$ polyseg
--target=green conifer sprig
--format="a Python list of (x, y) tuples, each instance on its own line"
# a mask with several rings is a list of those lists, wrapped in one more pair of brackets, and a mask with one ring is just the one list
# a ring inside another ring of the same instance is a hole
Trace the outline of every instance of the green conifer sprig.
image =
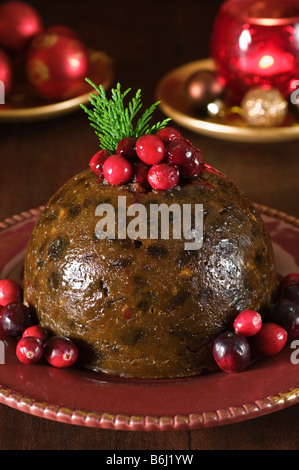
[(95, 129), (95, 133), (99, 138), (101, 148), (108, 151), (112, 154), (115, 153), (117, 145), (122, 138), (127, 137), (133, 137), (137, 138), (145, 134), (156, 134), (160, 129), (164, 128), (172, 118), (168, 118), (151, 126), (149, 123), (153, 113), (160, 102), (158, 101), (144, 111), (134, 127), (133, 122), (134, 119), (142, 107), (140, 88), (125, 108), (124, 99), (132, 89), (130, 88), (121, 93), (121, 85), (118, 83), (115, 88), (111, 90), (111, 99), (108, 99), (105, 91), (102, 85), (97, 86), (89, 79), (85, 80), (96, 90), (97, 94), (91, 92), (89, 100), (93, 109), (88, 109), (85, 105), (81, 104), (82, 109), (88, 114), (91, 126)]

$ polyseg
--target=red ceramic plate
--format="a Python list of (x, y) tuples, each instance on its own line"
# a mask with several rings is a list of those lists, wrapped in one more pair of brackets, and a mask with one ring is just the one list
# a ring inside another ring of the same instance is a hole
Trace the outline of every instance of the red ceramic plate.
[[(135, 380), (112, 377), (73, 368), (67, 369), (57, 369), (47, 364), (24, 365), (18, 361), (15, 355), (15, 339), (3, 336), (5, 357), (4, 364), (0, 364), (0, 402), (24, 412), (52, 420), (89, 427), (139, 431), (192, 429), (222, 425), (250, 419), (276, 411), (299, 402), (299, 343), (296, 347), (298, 352), (288, 344), (281, 353), (274, 357), (254, 363), (243, 372), (236, 374), (228, 374), (221, 372), (183, 379), (161, 380)], [(9, 277), (21, 282), (24, 256), (26, 245), (40, 209), (22, 213), (0, 223), (0, 278)], [(279, 276), (299, 270), (299, 220), (266, 207), (258, 206), (272, 238)]]

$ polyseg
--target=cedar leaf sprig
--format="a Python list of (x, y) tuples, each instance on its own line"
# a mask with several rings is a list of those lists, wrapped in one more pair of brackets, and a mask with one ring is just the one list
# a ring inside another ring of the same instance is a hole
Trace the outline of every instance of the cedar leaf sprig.
[(118, 83), (115, 88), (111, 90), (111, 99), (108, 99), (105, 91), (102, 85), (97, 86), (89, 79), (85, 80), (96, 90), (97, 94), (91, 92), (89, 100), (93, 109), (88, 109), (85, 105), (80, 104), (84, 111), (88, 114), (91, 125), (95, 130), (95, 134), (99, 137), (101, 148), (108, 151), (113, 155), (119, 142), (123, 137), (133, 137), (137, 138), (145, 134), (157, 133), (160, 129), (164, 128), (171, 119), (168, 118), (151, 126), (149, 124), (153, 113), (160, 102), (160, 100), (144, 111), (134, 127), (133, 122), (134, 119), (142, 107), (141, 96), (141, 90), (138, 90), (135, 95), (125, 108), (124, 101), (125, 98), (131, 90), (130, 88), (121, 93), (121, 85)]

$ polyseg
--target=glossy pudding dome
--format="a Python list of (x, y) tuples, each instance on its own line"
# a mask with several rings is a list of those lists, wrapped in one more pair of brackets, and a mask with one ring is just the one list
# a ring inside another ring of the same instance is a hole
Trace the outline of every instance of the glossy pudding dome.
[[(210, 348), (211, 342), (218, 334), (231, 325), (238, 312), (250, 308), (262, 313), (268, 309), (277, 284), (271, 243), (260, 216), (244, 194), (228, 178), (206, 166), (200, 175), (189, 183), (164, 192), (130, 192), (126, 186), (113, 186), (100, 183), (89, 168), (73, 178), (54, 195), (44, 209), (34, 229), (28, 247), (25, 268), (24, 291), (26, 303), (34, 307), (41, 325), (54, 334), (68, 336), (78, 344), (80, 351), (78, 364), (89, 369), (115, 375), (131, 377), (178, 377), (199, 374), (203, 369), (213, 367)], [(152, 240), (110, 239), (99, 240), (95, 235), (95, 228), (99, 218), (95, 216), (96, 207), (104, 202), (118, 208), (118, 196), (126, 196), (128, 205), (138, 202), (148, 207), (153, 203), (204, 204), (203, 244), (199, 250), (185, 250), (185, 239)]]
[[(37, 221), (27, 248), (24, 276), (24, 301), (36, 311), (40, 325), (53, 335), (67, 336), (77, 344), (79, 351), (77, 366), (111, 375), (138, 378), (170, 378), (192, 376), (217, 367), (212, 355), (212, 342), (222, 332), (231, 327), (237, 314), (246, 309), (257, 310), (262, 316), (268, 311), (276, 290), (276, 278), (271, 241), (259, 213), (242, 191), (224, 175), (204, 163), (200, 152), (176, 130), (164, 125), (148, 129), (141, 125), (140, 136), (116, 138), (114, 148), (101, 150), (91, 159), (89, 167), (69, 180), (48, 202)], [(175, 207), (179, 212), (169, 211), (169, 233), (166, 237), (159, 220), (155, 237), (150, 230), (152, 218), (151, 207)], [(99, 236), (97, 229), (100, 218), (99, 207), (112, 209), (115, 215), (113, 221), (114, 235)], [(183, 230), (179, 236), (172, 231), (177, 221), (182, 219), (186, 207), (191, 208), (189, 239)], [(202, 243), (195, 247), (190, 244), (191, 234), (197, 239), (199, 233), (195, 210), (202, 207)], [(135, 235), (119, 230), (135, 220)], [(136, 223), (136, 213), (127, 211), (133, 207), (146, 215)], [(104, 92), (99, 90), (99, 100), (106, 104)], [(120, 201), (125, 202), (125, 218), (120, 205)], [(112, 102), (109, 118), (115, 110)], [(99, 130), (103, 122), (96, 120)]]

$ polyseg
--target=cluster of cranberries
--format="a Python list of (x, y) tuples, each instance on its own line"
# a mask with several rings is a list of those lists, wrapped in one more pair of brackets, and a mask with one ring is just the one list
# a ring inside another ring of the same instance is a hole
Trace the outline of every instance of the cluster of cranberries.
[(269, 321), (263, 323), (260, 314), (253, 310), (246, 310), (237, 315), (233, 324), (233, 329), (220, 334), (215, 340), (213, 344), (213, 355), (216, 362), (222, 370), (229, 373), (236, 372), (240, 372), (248, 366), (252, 358), (263, 358), (272, 356), (278, 354), (284, 347), (287, 341), (299, 337), (299, 273), (291, 273), (283, 278), (279, 286), (278, 299), (269, 313)]
[(24, 364), (33, 364), (38, 362), (43, 358), (50, 364), (56, 367), (66, 367), (74, 364), (78, 357), (78, 350), (73, 341), (68, 338), (60, 336), (54, 336), (50, 337), (45, 329), (35, 323), (35, 319), (30, 310), (22, 301), (23, 293), (21, 287), (14, 281), (10, 279), (2, 279), (0, 282), (0, 331), (10, 336), (17, 338), (16, 353), (17, 358)]
[(200, 150), (196, 148), (187, 140), (182, 135), (178, 130), (172, 127), (166, 127), (154, 134), (146, 134), (138, 138), (126, 137), (119, 142), (117, 146), (115, 155), (110, 155), (108, 151), (104, 150), (98, 151), (92, 158), (90, 162), (90, 167), (98, 177), (103, 178), (111, 185), (122, 185), (130, 182), (136, 183), (143, 189), (148, 186), (157, 190), (167, 190), (171, 189), (178, 184), (180, 177), (192, 177), (197, 176), (201, 173), (204, 164)]

